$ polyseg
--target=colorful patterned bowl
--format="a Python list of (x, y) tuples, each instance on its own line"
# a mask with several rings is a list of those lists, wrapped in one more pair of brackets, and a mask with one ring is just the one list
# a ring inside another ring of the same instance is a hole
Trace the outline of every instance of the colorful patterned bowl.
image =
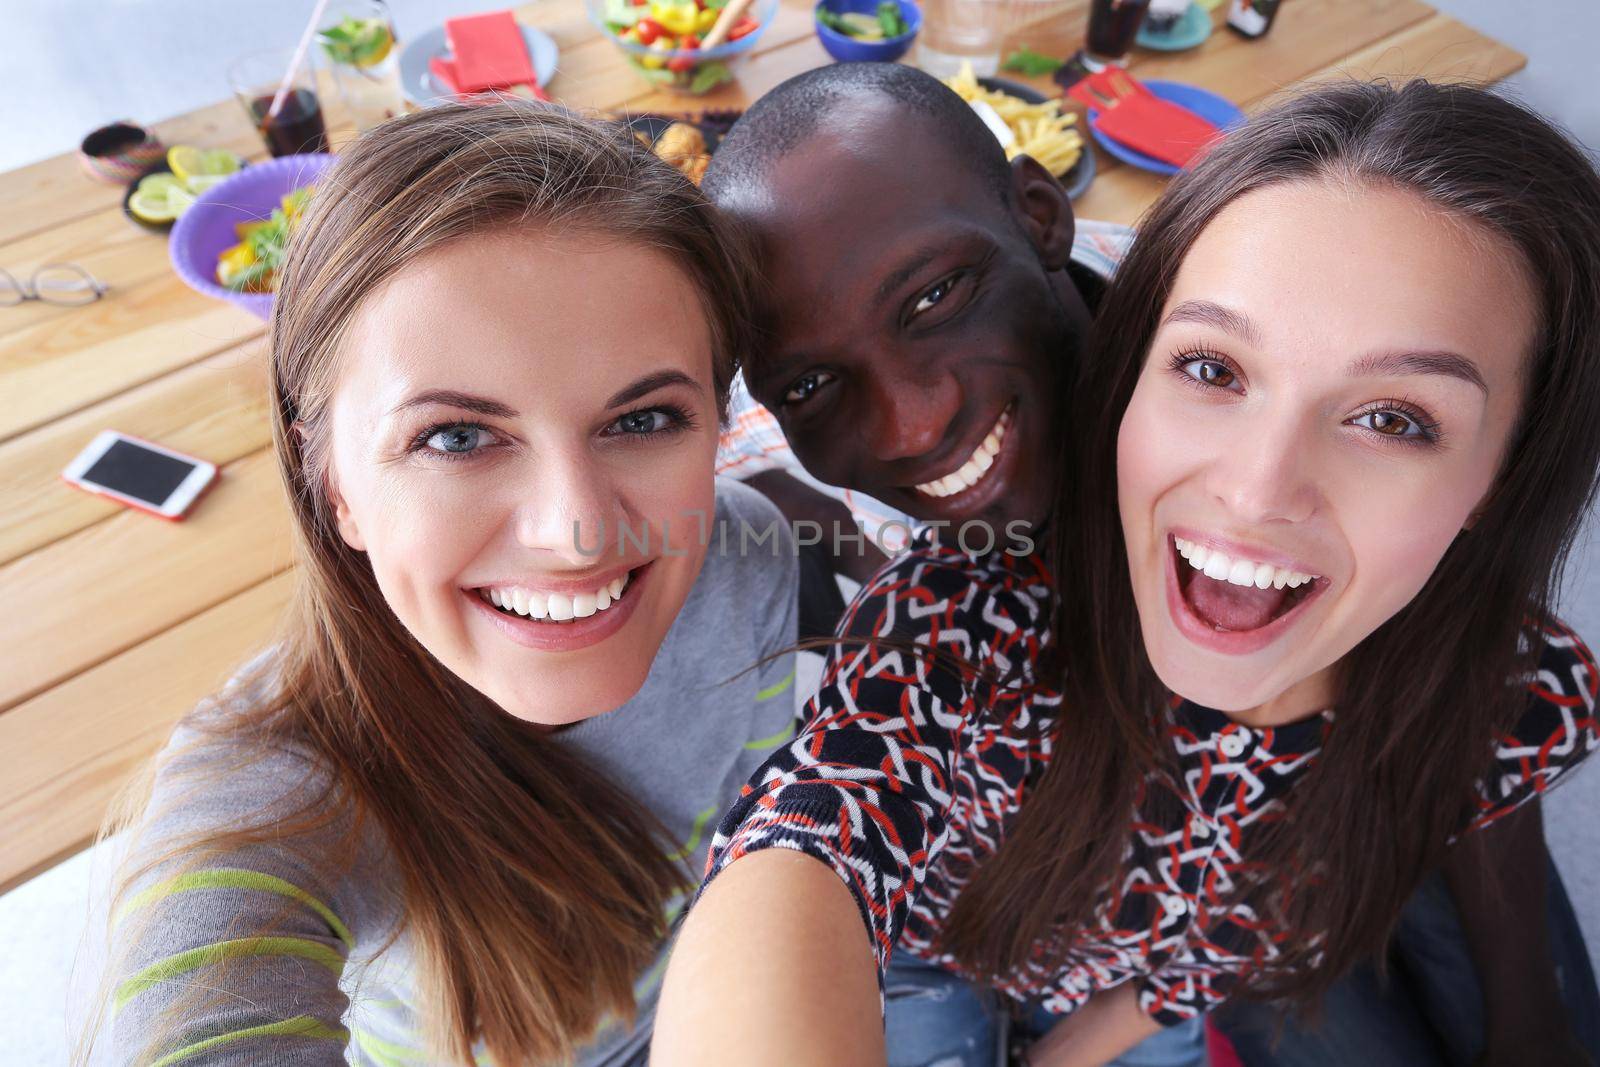
[(220, 253), (238, 242), (234, 224), (267, 219), (284, 195), (298, 188), (316, 183), (335, 160), (331, 154), (317, 153), (282, 157), (248, 167), (202, 194), (178, 219), (171, 233), (169, 252), (173, 266), (183, 281), (198, 292), (229, 301), (265, 320), (270, 317), (274, 296), (270, 293), (244, 293), (227, 288), (216, 281), (216, 269)]

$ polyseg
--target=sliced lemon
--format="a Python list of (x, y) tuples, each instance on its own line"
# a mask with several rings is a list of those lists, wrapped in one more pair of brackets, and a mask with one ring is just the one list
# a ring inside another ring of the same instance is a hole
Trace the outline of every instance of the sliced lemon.
[(156, 196), (165, 197), (170, 189), (181, 187), (183, 183), (173, 174), (164, 172), (147, 175), (139, 180), (138, 192)]
[(170, 222), (176, 219), (181, 212), (181, 208), (175, 205), (167, 195), (168, 190), (148, 191), (141, 188), (129, 199), (128, 208), (131, 213), (145, 222), (158, 223)]
[(205, 149), (190, 145), (177, 145), (169, 149), (167, 161), (173, 172), (182, 183), (189, 184), (195, 177), (228, 176), (237, 172), (242, 164), (238, 156), (227, 149)]

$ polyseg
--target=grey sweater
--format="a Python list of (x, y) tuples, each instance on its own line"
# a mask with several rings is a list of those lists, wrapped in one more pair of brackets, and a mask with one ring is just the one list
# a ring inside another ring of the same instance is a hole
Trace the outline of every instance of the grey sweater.
[[(350, 821), (340, 812), (325, 832), (207, 859), (197, 871), (174, 878), (173, 868), (159, 868), (136, 882), (114, 928), (110, 1037), (119, 1063), (144, 1054), (166, 1007), (183, 1005), (176, 1030), (160, 1047), (183, 1065), (407, 1065), (427, 1063), (417, 1032), (411, 944), (403, 928), (398, 876), (375, 827), (361, 834), (347, 875), (331, 885), (302, 859), (332, 847)], [(714, 525), (705, 565), (637, 696), (613, 712), (580, 722), (556, 735), (647, 806), (680, 846), (690, 885), (697, 881), (716, 820), (768, 753), (794, 735), (793, 654), (783, 655), (756, 671), (725, 680), (795, 641), (797, 568), (786, 530), (778, 541), (740, 551), (739, 523), (760, 532), (780, 517), (767, 500), (736, 482), (717, 480), (717, 519), (727, 524), (726, 551)], [(291, 804), (323, 779), (308, 753), (276, 750), (268, 754), (197, 731), (191, 719), (261, 698), (235, 685), (180, 724), (167, 748), (183, 756), (165, 762), (132, 857), (156, 856), (163, 842), (212, 829), (256, 825), (278, 805)], [(635, 1025), (608, 1024), (578, 1057), (581, 1066), (644, 1064), (665, 954), (635, 982), (640, 1011)], [(198, 764), (215, 784), (196, 792), (186, 773)]]

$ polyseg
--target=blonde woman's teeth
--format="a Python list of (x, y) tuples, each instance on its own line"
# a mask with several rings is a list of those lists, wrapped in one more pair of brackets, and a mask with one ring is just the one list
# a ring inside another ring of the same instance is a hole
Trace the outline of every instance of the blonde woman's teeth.
[(1207, 577), (1239, 586), (1253, 586), (1259, 589), (1293, 589), (1311, 582), (1320, 576), (1305, 574), (1270, 564), (1231, 557), (1224, 553), (1174, 536), (1174, 542), (1181, 557)]
[(496, 587), (480, 590), (480, 595), (497, 608), (533, 619), (560, 622), (589, 617), (606, 610), (619, 600), (630, 576), (624, 574), (591, 592), (573, 594), (555, 593), (544, 593), (519, 587)]
[(1010, 414), (1009, 407), (1000, 417), (985, 439), (958, 470), (952, 474), (928, 483), (919, 484), (914, 487), (922, 493), (935, 497), (946, 497), (965, 490), (978, 483), (991, 467), (1002, 445), (1009, 424)]

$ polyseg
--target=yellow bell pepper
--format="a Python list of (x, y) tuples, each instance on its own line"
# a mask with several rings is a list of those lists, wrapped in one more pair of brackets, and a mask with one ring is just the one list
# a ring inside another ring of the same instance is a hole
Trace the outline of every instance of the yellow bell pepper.
[(721, 13), (721, 9), (715, 8), (708, 8), (697, 13), (694, 31), (698, 36), (703, 37), (713, 28)]
[(677, 36), (681, 36), (694, 32), (699, 12), (693, 3), (676, 3), (665, 0), (652, 0), (649, 6), (651, 16), (667, 30)]

